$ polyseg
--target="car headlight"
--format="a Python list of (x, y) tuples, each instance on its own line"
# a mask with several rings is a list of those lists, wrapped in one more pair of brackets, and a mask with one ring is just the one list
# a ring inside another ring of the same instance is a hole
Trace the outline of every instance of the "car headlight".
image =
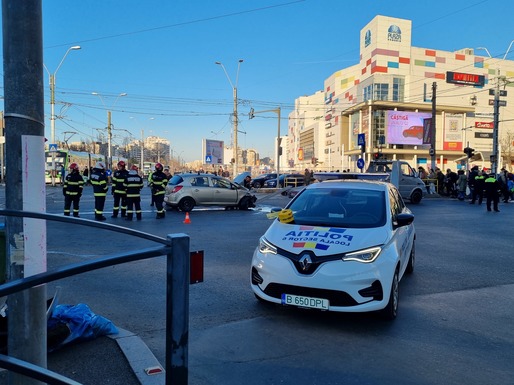
[(263, 254), (271, 253), (272, 254), (277, 254), (277, 248), (268, 241), (265, 237), (261, 237), (259, 241), (259, 248), (258, 246), (259, 252), (261, 252)]
[(341, 259), (344, 261), (355, 261), (365, 263), (370, 263), (375, 261), (379, 256), (381, 251), (381, 247), (373, 247), (371, 248), (365, 249), (345, 254), (345, 256)]

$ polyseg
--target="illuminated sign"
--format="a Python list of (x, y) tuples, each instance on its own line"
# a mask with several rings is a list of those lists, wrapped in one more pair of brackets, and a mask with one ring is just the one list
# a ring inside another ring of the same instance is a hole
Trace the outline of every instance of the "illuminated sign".
[(475, 127), (478, 128), (484, 128), (493, 129), (494, 127), (494, 122), (475, 122)]
[(484, 86), (485, 82), (485, 76), (481, 75), (447, 71), (446, 76), (446, 82), (449, 83), (466, 85), (479, 86)]

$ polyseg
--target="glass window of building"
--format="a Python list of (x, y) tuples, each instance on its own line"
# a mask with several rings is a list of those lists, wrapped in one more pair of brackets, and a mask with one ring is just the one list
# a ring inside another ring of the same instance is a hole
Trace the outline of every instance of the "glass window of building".
[(388, 100), (388, 98), (389, 84), (385, 83), (377, 83), (375, 84), (374, 85), (374, 100), (380, 100), (384, 101)]
[(394, 78), (393, 81), (392, 97), (392, 101), (399, 102), (403, 102), (404, 100), (404, 79), (400, 78)]

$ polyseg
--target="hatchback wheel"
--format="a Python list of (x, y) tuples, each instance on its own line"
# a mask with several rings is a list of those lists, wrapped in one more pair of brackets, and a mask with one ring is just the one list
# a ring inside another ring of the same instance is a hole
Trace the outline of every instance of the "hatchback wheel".
[(413, 191), (410, 197), (410, 202), (414, 204), (419, 204), (421, 201), (423, 196), (421, 191), (419, 190)]
[(187, 197), (185, 198), (183, 198), (179, 203), (179, 207), (181, 211), (188, 212), (192, 211), (195, 205), (195, 202), (193, 198)]

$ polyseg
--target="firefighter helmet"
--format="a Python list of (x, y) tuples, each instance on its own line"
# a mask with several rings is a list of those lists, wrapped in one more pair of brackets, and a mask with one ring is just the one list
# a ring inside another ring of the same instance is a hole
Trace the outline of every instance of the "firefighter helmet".
[(105, 166), (104, 162), (98, 161), (95, 166), (96, 169), (105, 169)]
[(122, 160), (120, 160), (117, 165), (119, 168), (125, 168), (126, 165), (124, 161)]
[(160, 163), (156, 163), (155, 166), (155, 170), (160, 171), (164, 170), (163, 169), (163, 165)]
[(78, 167), (77, 163), (71, 163), (69, 166), (70, 169), (73, 170), (79, 170), (79, 165)]
[(138, 166), (136, 165), (132, 165), (131, 168), (131, 170), (138, 171)]

